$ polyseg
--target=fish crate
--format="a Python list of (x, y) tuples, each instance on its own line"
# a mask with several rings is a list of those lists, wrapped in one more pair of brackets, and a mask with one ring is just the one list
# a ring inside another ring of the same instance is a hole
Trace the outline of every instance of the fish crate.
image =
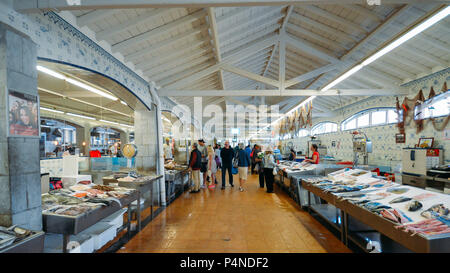
[[(71, 235), (70, 240), (68, 247), (70, 247), (70, 250), (68, 250), (68, 253), (94, 253), (94, 240), (92, 236), (88, 235), (78, 234), (80, 235)], [(44, 253), (63, 253), (63, 234), (56, 234), (46, 233), (44, 241)]]
[(101, 248), (116, 237), (117, 230), (116, 227), (105, 222), (100, 222), (83, 231), (80, 235), (89, 235), (93, 237), (94, 246), (94, 250), (97, 250)]
[(123, 218), (124, 213), (127, 211), (127, 208), (124, 208), (101, 220), (100, 222), (103, 222), (113, 226), (117, 228), (115, 229), (118, 229), (122, 227), (124, 221)]

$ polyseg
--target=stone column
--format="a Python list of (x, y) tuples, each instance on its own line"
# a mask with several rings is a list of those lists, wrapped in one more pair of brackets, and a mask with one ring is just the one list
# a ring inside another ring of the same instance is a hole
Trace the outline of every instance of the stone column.
[(30, 38), (5, 24), (0, 23), (0, 141), (0, 226), (6, 226), (17, 225), (27, 229), (42, 230), (41, 188), (40, 177), (39, 137), (26, 137), (8, 136), (8, 96), (9, 90), (38, 97), (36, 64), (37, 58), (37, 48)]

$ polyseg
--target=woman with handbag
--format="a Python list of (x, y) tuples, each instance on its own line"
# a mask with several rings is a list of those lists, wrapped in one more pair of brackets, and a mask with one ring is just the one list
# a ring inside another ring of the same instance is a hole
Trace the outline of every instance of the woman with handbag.
[(207, 171), (208, 175), (211, 179), (208, 186), (209, 189), (215, 189), (216, 179), (217, 166), (215, 158), (215, 154), (214, 150), (210, 144), (207, 148), (208, 158), (208, 166)]
[(275, 159), (274, 157), (272, 148), (269, 146), (265, 151), (264, 158), (263, 156), (264, 176), (266, 181), (267, 193), (273, 193), (274, 175), (274, 170), (276, 166)]

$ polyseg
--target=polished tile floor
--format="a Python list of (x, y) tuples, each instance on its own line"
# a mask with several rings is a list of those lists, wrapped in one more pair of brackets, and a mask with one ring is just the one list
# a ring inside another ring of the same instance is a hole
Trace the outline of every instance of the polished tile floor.
[(234, 189), (227, 185), (227, 189), (221, 190), (219, 186), (212, 190), (204, 188), (200, 193), (192, 194), (186, 192), (170, 205), (119, 251), (125, 253), (159, 253), (198, 252), (202, 253), (247, 252), (264, 253), (268, 252), (295, 253), (303, 253), (350, 252), (336, 237), (300, 207), (275, 185), (275, 194), (269, 194), (259, 187), (258, 175), (249, 175), (249, 180), (244, 187), (245, 192), (239, 192), (236, 181)]

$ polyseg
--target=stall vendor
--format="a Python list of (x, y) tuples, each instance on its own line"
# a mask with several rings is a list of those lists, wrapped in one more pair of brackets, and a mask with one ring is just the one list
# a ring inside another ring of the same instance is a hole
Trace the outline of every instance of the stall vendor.
[(311, 162), (313, 164), (319, 164), (319, 159), (318, 146), (316, 144), (312, 144), (310, 148), (313, 153), (312, 156), (312, 158), (308, 159), (303, 160), (306, 162)]

